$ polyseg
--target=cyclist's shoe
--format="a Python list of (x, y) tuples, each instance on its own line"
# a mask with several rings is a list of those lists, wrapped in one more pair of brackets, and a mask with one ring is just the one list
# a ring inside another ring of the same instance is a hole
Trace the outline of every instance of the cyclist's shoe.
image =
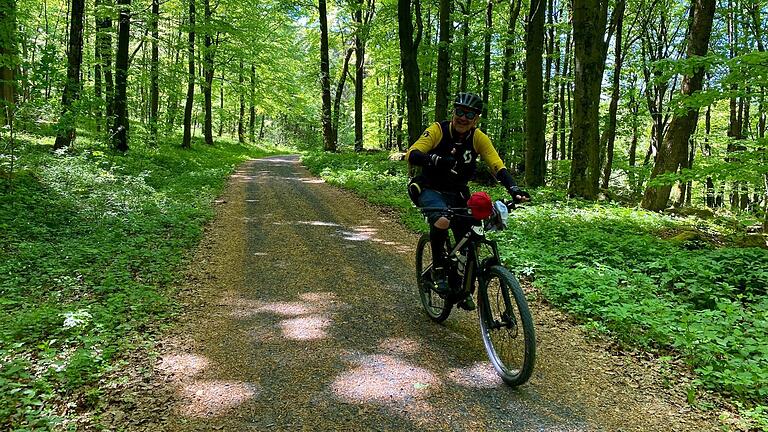
[(438, 294), (442, 296), (449, 294), (451, 290), (449, 285), (447, 276), (445, 268), (441, 267), (435, 267), (432, 271), (432, 277), (434, 282), (434, 286), (433, 290)]
[(471, 294), (468, 294), (466, 298), (460, 302), (458, 304), (459, 307), (467, 311), (472, 311), (476, 309), (476, 305), (473, 299)]

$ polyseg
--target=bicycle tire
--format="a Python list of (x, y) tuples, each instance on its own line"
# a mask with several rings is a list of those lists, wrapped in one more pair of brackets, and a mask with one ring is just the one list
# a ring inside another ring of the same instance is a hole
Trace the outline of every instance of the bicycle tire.
[(424, 310), (429, 317), (436, 322), (442, 322), (446, 320), (450, 314), (453, 304), (438, 295), (433, 289), (434, 285), (430, 273), (424, 270), (430, 266), (432, 262), (432, 258), (431, 247), (428, 234), (424, 234), (419, 240), (416, 252), (416, 267), (417, 285), (421, 302)]
[(522, 288), (512, 273), (502, 266), (496, 265), (490, 267), (479, 293), (479, 318), (482, 338), (489, 358), (497, 373), (505, 383), (511, 386), (518, 386), (527, 382), (533, 372), (536, 354), (535, 343), (535, 333), (532, 318)]

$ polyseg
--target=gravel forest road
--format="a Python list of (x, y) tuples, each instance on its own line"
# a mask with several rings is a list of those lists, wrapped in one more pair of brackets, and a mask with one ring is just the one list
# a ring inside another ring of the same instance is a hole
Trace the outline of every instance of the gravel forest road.
[(645, 360), (611, 351), (609, 344), (588, 338), (563, 315), (541, 301), (531, 303), (537, 332), (537, 366), (529, 384), (516, 389), (507, 387), (496, 376), (487, 359), (479, 333), (476, 314), (456, 310), (444, 325), (432, 323), (422, 311), (415, 288), (414, 251), (418, 236), (398, 225), (388, 213), (309, 175), (294, 155), (248, 161), (237, 170), (217, 206), (217, 213), (193, 259), (181, 300), (187, 305), (181, 321), (162, 344), (151, 374), (155, 395), (163, 393), (165, 399), (137, 398), (111, 421), (129, 430), (211, 430), (244, 431), (292, 430), (407, 431), (687, 431), (718, 430), (715, 414), (696, 411), (686, 404), (684, 391), (663, 386), (664, 378)]

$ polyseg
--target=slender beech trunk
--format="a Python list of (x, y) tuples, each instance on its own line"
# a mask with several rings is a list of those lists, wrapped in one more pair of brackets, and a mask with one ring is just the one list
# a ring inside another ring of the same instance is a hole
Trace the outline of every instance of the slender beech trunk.
[(212, 121), (212, 84), (214, 76), (214, 57), (213, 38), (211, 34), (212, 19), (212, 13), (210, 5), (210, 0), (204, 0), (204, 22), (205, 26), (204, 37), (203, 66), (204, 86), (203, 85), (204, 101), (204, 135), (206, 144), (213, 145)]
[(487, 119), (488, 115), (488, 111), (490, 87), (490, 62), (492, 26), (492, 17), (494, 0), (488, 0), (486, 11), (486, 29), (484, 39), (484, 55), (483, 78), (482, 87), (483, 109), (482, 116)]
[(526, 39), (526, 135), (525, 180), (527, 185), (535, 187), (544, 185), (546, 151), (544, 137), (544, 114), (543, 105), (544, 99), (542, 81), (542, 58), (544, 38), (545, 4), (543, 0), (533, 0), (528, 20), (529, 24)]
[(150, 23), (152, 37), (151, 52), (150, 75), (150, 99), (149, 122), (151, 139), (156, 141), (157, 137), (157, 129), (159, 105), (159, 21), (160, 17), (159, 6), (159, 0), (152, 0), (152, 11)]
[(450, 31), (451, 27), (450, 16), (450, 0), (439, 0), (439, 39), (437, 65), (436, 88), (435, 113), (435, 121), (441, 121), (445, 119), (448, 114), (448, 104), (450, 85), (449, 81), (450, 75), (449, 71), (450, 65), (450, 43), (451, 35)]
[(191, 148), (191, 139), (192, 133), (191, 129), (192, 123), (192, 114), (194, 98), (194, 90), (196, 73), (194, 60), (195, 52), (195, 0), (189, 0), (189, 21), (188, 44), (188, 79), (187, 94), (184, 113), (183, 135), (182, 148)]
[(239, 108), (238, 131), (238, 139), (241, 144), (245, 144), (245, 94), (243, 85), (244, 83), (244, 79), (243, 72), (244, 64), (243, 60), (240, 60), (240, 66), (238, 71), (239, 87)]
[(333, 137), (333, 129), (331, 119), (331, 106), (329, 52), (328, 33), (327, 19), (326, 0), (319, 0), (319, 16), (321, 33), (320, 44), (320, 53), (321, 57), (320, 66), (320, 74), (322, 101), (322, 123), (325, 151), (335, 152), (337, 149), (336, 143)]
[(365, 46), (363, 22), (363, 0), (358, 0), (356, 9), (353, 14), (353, 18), (358, 28), (355, 34), (355, 55), (356, 59), (355, 70), (355, 88), (354, 105), (355, 109), (354, 120), (354, 128), (355, 138), (354, 147), (355, 151), (359, 152), (363, 150), (363, 104), (364, 84)]
[[(560, 137), (560, 157), (564, 160), (570, 158), (570, 152), (566, 140), (566, 134), (569, 138), (568, 142), (572, 136), (572, 132), (570, 127), (571, 123), (570, 108), (570, 85), (567, 79), (563, 79), (560, 84), (559, 102), (561, 115), (559, 129)], [(570, 73), (572, 40), (572, 33), (570, 30), (566, 37), (564, 56), (561, 75), (563, 78), (568, 77)], [(568, 121), (566, 121), (566, 109), (568, 109)]]
[(350, 47), (346, 53), (338, 83), (333, 104), (332, 117), (332, 138), (334, 143), (338, 143), (338, 126), (339, 122), (341, 101), (346, 81), (349, 63), (352, 54), (354, 50)]
[(419, 137), (423, 131), (422, 120), (422, 108), (420, 100), (420, 75), (418, 61), (418, 49), (420, 44), (423, 27), (421, 16), (420, 4), (418, 0), (413, 3), (416, 14), (417, 29), (415, 39), (411, 13), (411, 0), (398, 0), (398, 25), (401, 63), (403, 71), (403, 85), (406, 95), (406, 102), (408, 109), (408, 131), (409, 143), (414, 143)]
[(53, 149), (59, 149), (70, 145), (75, 137), (75, 127), (77, 114), (73, 109), (72, 104), (79, 99), (81, 86), (80, 77), (80, 71), (82, 63), (83, 45), (83, 32), (85, 0), (73, 0), (72, 4), (69, 37), (67, 77), (62, 97), (62, 113)]
[(101, 0), (95, 0), (94, 5), (95, 28), (96, 28), (94, 47), (94, 94), (97, 102), (95, 110), (95, 115), (96, 131), (101, 133), (103, 118), (102, 104), (103, 100), (103, 83), (102, 78), (103, 74), (102, 67), (101, 42), (102, 35), (99, 27), (101, 18), (100, 17)]
[(11, 127), (12, 125), (16, 94), (16, 71), (19, 63), (17, 43), (16, 0), (0, 0), (0, 44), (0, 59), (4, 60), (0, 66), (0, 124)]
[(249, 141), (253, 144), (255, 141), (255, 122), (256, 112), (255, 103), (256, 79), (255, 64), (252, 63), (250, 70), (250, 81), (249, 104)]
[(127, 100), (127, 93), (129, 58), (130, 26), (130, 10), (131, 0), (118, 0), (118, 5), (120, 9), (119, 17), (118, 32), (117, 51), (115, 61), (115, 92), (114, 101), (115, 115), (113, 131), (113, 144), (116, 150), (123, 152), (128, 151), (128, 141), (129, 119)]
[[(675, 172), (685, 161), (690, 138), (695, 128), (698, 117), (698, 109), (690, 109), (683, 115), (675, 115), (671, 120), (668, 131), (665, 135), (652, 175), (652, 179), (661, 174)], [(715, 8), (715, 0), (695, 0), (690, 12), (693, 16), (687, 44), (687, 57), (692, 58), (707, 55)], [(664, 185), (656, 187), (647, 187), (642, 204), (643, 208), (656, 211), (661, 210), (666, 207), (672, 185)], [(700, 67), (691, 75), (685, 76), (682, 83), (682, 95), (689, 96), (703, 88), (704, 68)]]
[(505, 43), (504, 54), (504, 61), (502, 69), (501, 119), (501, 130), (498, 150), (504, 161), (508, 152), (512, 150), (508, 142), (510, 136), (511, 122), (510, 116), (513, 101), (511, 95), (511, 88), (513, 79), (512, 75), (515, 63), (513, 58), (515, 50), (515, 43), (514, 39), (515, 29), (522, 2), (521, 0), (510, 0), (509, 5), (510, 11)]
[(463, 30), (462, 51), (460, 70), (459, 92), (467, 92), (467, 79), (469, 63), (468, 61), (469, 49), (469, 41), (470, 27), (469, 27), (471, 15), (471, 0), (467, 0), (463, 10), (464, 17), (462, 26)]
[(602, 188), (607, 189), (609, 185), (613, 162), (616, 133), (617, 117), (618, 106), (620, 95), (620, 78), (622, 66), (624, 58), (622, 37), (623, 27), (623, 18), (626, 0), (618, 0), (614, 14), (616, 18), (615, 27), (616, 27), (615, 46), (614, 67), (613, 74), (612, 93), (608, 116), (608, 124), (601, 138), (601, 148), (605, 148), (605, 161), (603, 169), (603, 175)]

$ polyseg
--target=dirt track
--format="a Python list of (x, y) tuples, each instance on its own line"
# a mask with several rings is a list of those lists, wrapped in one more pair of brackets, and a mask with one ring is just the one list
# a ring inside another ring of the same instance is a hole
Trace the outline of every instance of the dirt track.
[(684, 401), (684, 392), (662, 386), (662, 377), (636, 358), (606, 352), (607, 344), (586, 340), (579, 329), (540, 301), (532, 304), (537, 330), (538, 356), (536, 369), (530, 383), (518, 389), (507, 388), (495, 375), (484, 353), (475, 314), (456, 310), (444, 325), (434, 324), (422, 313), (414, 287), (413, 253), (417, 236), (404, 230), (380, 210), (309, 175), (293, 156), (250, 161), (239, 169), (222, 198), (216, 218), (196, 254), (183, 300), (189, 305), (180, 325), (161, 346), (162, 352), (151, 375), (153, 393), (165, 395), (162, 402), (141, 397), (123, 411), (111, 411), (112, 427), (134, 430), (388, 430), (684, 431), (717, 430), (716, 413), (693, 412)]

